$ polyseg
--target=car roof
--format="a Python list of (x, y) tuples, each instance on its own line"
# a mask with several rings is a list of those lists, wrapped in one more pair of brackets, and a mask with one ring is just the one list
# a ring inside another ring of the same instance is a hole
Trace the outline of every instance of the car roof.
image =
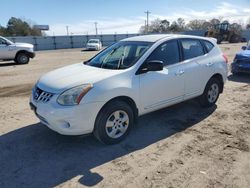
[(95, 41), (99, 41), (101, 39), (89, 39), (89, 42), (91, 40)]
[(132, 41), (149, 42), (156, 42), (163, 39), (168, 39), (181, 38), (185, 38), (200, 39), (207, 40), (211, 41), (210, 38), (206, 38), (197, 36), (189, 35), (170, 34), (155, 34), (151, 35), (144, 35), (132, 37), (121, 40), (124, 41)]

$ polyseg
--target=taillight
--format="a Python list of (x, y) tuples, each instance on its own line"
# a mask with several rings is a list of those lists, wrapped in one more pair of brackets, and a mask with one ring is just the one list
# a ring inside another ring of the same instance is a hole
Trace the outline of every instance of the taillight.
[(228, 59), (226, 55), (224, 54), (223, 53), (223, 58), (224, 58), (226, 63), (228, 63)]

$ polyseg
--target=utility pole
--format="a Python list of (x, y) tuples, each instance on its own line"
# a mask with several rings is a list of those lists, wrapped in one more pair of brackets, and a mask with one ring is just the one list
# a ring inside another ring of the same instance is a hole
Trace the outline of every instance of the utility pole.
[(147, 22), (146, 20), (147, 24), (147, 27), (146, 30), (148, 34), (149, 28), (149, 14), (150, 14), (152, 13), (147, 10), (145, 13), (147, 16)]
[(69, 35), (69, 26), (66, 26), (67, 35)]
[(95, 25), (96, 35), (98, 35), (98, 31), (97, 24), (99, 23), (95, 22), (94, 23)]

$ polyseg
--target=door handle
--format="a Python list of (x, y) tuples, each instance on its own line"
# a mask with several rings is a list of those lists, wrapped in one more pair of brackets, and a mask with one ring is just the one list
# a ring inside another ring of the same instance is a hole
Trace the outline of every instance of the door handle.
[(210, 62), (211, 63), (207, 63), (206, 66), (209, 67), (213, 66), (214, 63)]
[(183, 75), (185, 72), (184, 70), (181, 70), (177, 72), (174, 74), (177, 76)]

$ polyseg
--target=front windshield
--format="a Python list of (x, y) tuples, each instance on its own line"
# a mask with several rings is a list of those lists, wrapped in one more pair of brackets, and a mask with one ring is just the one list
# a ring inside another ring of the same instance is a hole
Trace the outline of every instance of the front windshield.
[(97, 40), (91, 40), (87, 43), (99, 43), (99, 41)]
[(9, 44), (13, 44), (13, 42), (3, 37), (0, 37), (0, 40), (7, 42)]
[(103, 51), (93, 58), (88, 62), (86, 64), (91, 66), (108, 69), (125, 69), (134, 65), (145, 52), (150, 48), (153, 43), (149, 42), (145, 42), (125, 41), (121, 41), (111, 46)]

